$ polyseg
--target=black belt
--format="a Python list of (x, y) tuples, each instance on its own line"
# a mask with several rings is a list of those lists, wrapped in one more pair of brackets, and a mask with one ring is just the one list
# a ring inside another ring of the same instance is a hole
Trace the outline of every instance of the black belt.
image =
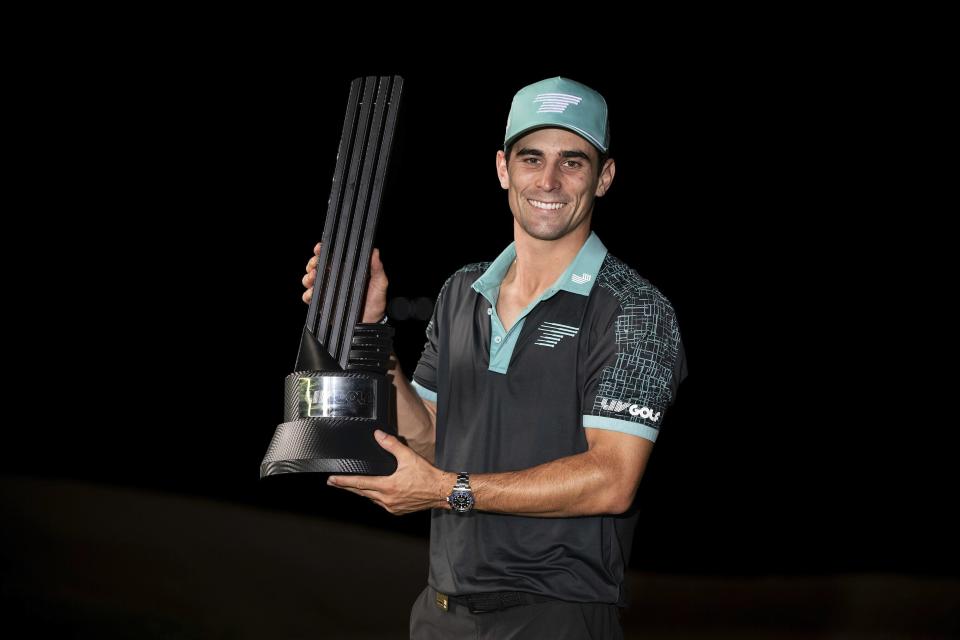
[(557, 602), (557, 599), (524, 592), (495, 592), (458, 596), (449, 596), (436, 591), (436, 605), (444, 610), (448, 610), (451, 602), (468, 608), (471, 613), (484, 613), (502, 610), (518, 606), (548, 602)]

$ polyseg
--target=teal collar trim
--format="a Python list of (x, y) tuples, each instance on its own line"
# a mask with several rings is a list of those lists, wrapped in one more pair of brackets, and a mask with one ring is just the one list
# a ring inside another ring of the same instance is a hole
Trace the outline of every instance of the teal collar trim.
[[(592, 230), (587, 239), (572, 262), (551, 287), (547, 289), (535, 303), (550, 297), (558, 291), (563, 290), (588, 297), (607, 252), (606, 248)], [(516, 257), (515, 241), (509, 245), (493, 262), (483, 274), (472, 284), (472, 288), (495, 305), (499, 288), (503, 279)]]
[(592, 230), (590, 235), (571, 264), (558, 279), (554, 286), (563, 290), (585, 296), (589, 295), (607, 253), (606, 248)]
[(472, 288), (486, 298), (490, 303), (487, 312), (490, 317), (491, 337), (488, 370), (506, 375), (513, 352), (526, 317), (535, 306), (562, 290), (588, 297), (607, 252), (606, 248), (595, 234), (592, 232), (574, 259), (553, 285), (542, 293), (540, 297), (523, 309), (509, 331), (505, 330), (496, 310), (496, 305), (502, 280), (516, 257), (515, 243), (511, 243), (494, 261), (486, 271), (472, 284)]

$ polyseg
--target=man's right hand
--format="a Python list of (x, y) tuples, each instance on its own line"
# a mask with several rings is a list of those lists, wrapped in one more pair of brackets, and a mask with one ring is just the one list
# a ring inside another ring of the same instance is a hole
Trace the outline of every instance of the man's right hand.
[[(371, 257), (366, 299), (361, 322), (366, 323), (377, 323), (386, 315), (388, 280), (377, 248), (374, 248)], [(306, 274), (301, 281), (306, 290), (302, 296), (304, 302), (309, 303), (313, 293), (313, 287), (316, 280), (318, 258), (320, 253), (321, 243), (317, 243), (314, 249), (314, 256), (308, 262), (306, 266)]]

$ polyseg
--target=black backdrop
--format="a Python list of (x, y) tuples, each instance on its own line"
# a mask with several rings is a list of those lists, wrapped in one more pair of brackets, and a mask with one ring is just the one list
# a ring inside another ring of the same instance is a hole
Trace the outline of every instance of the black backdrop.
[[(35, 142), (23, 160), (50, 172), (20, 216), (37, 243), (9, 272), (11, 290), (27, 302), (15, 328), (31, 339), (10, 349), (28, 354), (30, 383), (10, 386), (15, 407), (59, 418), (9, 426), (6, 472), (107, 482), (315, 513), (425, 536), (425, 514), (396, 518), (307, 476), (258, 481), (258, 466), (281, 413), (282, 379), (292, 368), (306, 307), (300, 302), (302, 268), (321, 232), (349, 80), (361, 74), (400, 73), (406, 84), (378, 239), (394, 296), (434, 298), (445, 278), (463, 263), (491, 259), (511, 240), (510, 216), (493, 165), (512, 94), (524, 84), (558, 73), (591, 84), (609, 99), (618, 172), (614, 187), (595, 212), (594, 227), (607, 247), (659, 287), (676, 306), (691, 371), (665, 424), (640, 491), (642, 517), (632, 565), (646, 569), (685, 572), (760, 573), (864, 570), (950, 573), (947, 469), (939, 463), (944, 429), (926, 412), (929, 372), (905, 361), (926, 342), (907, 275), (887, 259), (899, 238), (880, 222), (884, 185), (868, 195), (856, 190), (874, 159), (873, 115), (843, 75), (813, 73), (802, 61), (721, 55), (657, 56), (612, 64), (437, 62), (429, 56), (412, 61), (344, 62), (329, 52), (302, 57), (275, 50), (254, 53), (190, 52), (64, 62), (50, 100), (35, 100)], [(397, 351), (409, 375), (420, 351), (423, 321), (397, 321)]]

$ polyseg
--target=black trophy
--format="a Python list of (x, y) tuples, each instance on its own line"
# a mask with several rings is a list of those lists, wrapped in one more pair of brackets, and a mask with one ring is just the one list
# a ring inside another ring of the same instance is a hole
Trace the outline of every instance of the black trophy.
[(285, 378), (284, 422), (277, 427), (260, 468), (260, 478), (285, 473), (316, 472), (389, 475), (396, 469), (396, 459), (377, 444), (373, 435), (375, 428), (397, 435), (395, 390), (387, 374), (394, 330), (389, 325), (360, 323), (375, 232), (403, 83), (401, 76), (358, 78), (352, 81), (323, 232), (314, 290), (302, 335), (294, 373)]

